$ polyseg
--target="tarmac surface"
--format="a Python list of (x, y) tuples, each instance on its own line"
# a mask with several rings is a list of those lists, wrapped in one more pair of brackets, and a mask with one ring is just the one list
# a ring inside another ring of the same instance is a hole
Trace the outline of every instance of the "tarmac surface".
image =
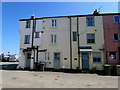
[(118, 88), (118, 76), (101, 76), (96, 74), (92, 74), (76, 73), (71, 73), (55, 72), (50, 72), (30, 71), (14, 70), (0, 70), (0, 77), (2, 77), (0, 81), (0, 87), (5, 88)]

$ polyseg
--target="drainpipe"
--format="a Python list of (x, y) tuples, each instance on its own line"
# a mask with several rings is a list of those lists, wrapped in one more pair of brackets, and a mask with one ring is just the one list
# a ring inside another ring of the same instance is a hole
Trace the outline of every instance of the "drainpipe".
[(71, 17), (67, 17), (70, 19), (70, 69), (72, 69), (72, 48), (71, 35)]
[(37, 51), (36, 60), (38, 64), (38, 45), (36, 51), (37, 49)]
[(77, 16), (77, 32), (78, 44), (78, 68), (80, 71), (80, 56), (79, 43), (79, 18)]
[(33, 23), (32, 34), (32, 41), (31, 46), (33, 49), (34, 38), (34, 34), (36, 25), (36, 21), (34, 16), (31, 16), (31, 19), (33, 19)]
[[(31, 47), (34, 52), (34, 57), (35, 57), (35, 49), (33, 44), (34, 42), (34, 34), (36, 27), (36, 21), (34, 16), (31, 16), (31, 19), (33, 19), (33, 23), (32, 32), (32, 40)], [(35, 58), (33, 58), (33, 62), (34, 62), (36, 68), (35, 59)], [(37, 61), (37, 60), (36, 59), (36, 61)]]

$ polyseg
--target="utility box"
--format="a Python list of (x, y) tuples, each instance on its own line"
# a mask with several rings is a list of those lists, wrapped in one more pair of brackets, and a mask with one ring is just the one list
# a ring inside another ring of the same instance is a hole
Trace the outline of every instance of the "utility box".
[(117, 75), (120, 76), (120, 65), (116, 65), (116, 70), (117, 68), (116, 72), (117, 70)]
[(110, 71), (110, 65), (106, 64), (104, 66), (104, 74), (106, 75), (110, 75), (111, 74)]

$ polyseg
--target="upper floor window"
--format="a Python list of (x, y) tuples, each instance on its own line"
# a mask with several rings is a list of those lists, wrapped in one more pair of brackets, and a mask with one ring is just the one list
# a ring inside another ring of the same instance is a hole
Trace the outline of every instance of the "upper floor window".
[(30, 28), (31, 22), (29, 19), (27, 22), (26, 20), (26, 28)]
[(39, 38), (40, 36), (40, 32), (35, 32), (35, 38)]
[(24, 44), (30, 44), (30, 35), (25, 35)]
[(93, 63), (101, 63), (101, 53), (99, 52), (94, 52), (93, 55)]
[(77, 32), (73, 32), (73, 41), (77, 41)]
[(120, 17), (118, 16), (114, 16), (114, 23), (120, 23)]
[(87, 43), (90, 44), (94, 44), (95, 42), (95, 34), (87, 34)]
[(51, 20), (51, 25), (52, 27), (56, 27), (57, 25), (57, 20), (55, 19), (53, 20)]
[(89, 26), (95, 26), (95, 24), (94, 17), (86, 17), (86, 25)]
[(114, 34), (114, 40), (120, 40), (120, 33), (116, 34)]
[(51, 43), (54, 44), (56, 43), (56, 35), (51, 35)]

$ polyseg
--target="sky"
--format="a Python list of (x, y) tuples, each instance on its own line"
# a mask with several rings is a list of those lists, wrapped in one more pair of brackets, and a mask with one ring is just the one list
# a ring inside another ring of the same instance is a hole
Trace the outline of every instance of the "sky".
[(2, 51), (0, 49), (0, 52), (7, 54), (9, 51), (12, 54), (19, 54), (20, 39), (19, 26), (19, 19), (22, 19), (29, 18), (34, 14), (36, 18), (40, 17), (44, 17), (59, 16), (76, 15), (84, 15), (93, 13), (94, 10), (99, 8), (102, 7), (100, 11), (100, 13), (111, 13), (118, 12), (118, 2), (2, 2), (2, 36)]

